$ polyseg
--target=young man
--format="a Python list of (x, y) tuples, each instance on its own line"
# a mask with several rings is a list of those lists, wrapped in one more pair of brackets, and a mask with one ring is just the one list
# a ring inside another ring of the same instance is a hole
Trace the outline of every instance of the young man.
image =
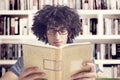
[[(59, 6), (55, 6), (45, 5), (43, 9), (37, 12), (34, 18), (34, 20), (32, 30), (35, 36), (37, 36), (39, 40), (41, 40), (46, 43), (49, 43), (49, 45), (57, 46), (58, 47), (64, 45), (68, 43), (72, 43), (74, 38), (79, 35), (80, 30), (81, 26), (81, 22), (80, 21), (79, 16), (75, 10), (70, 8), (66, 6), (62, 6), (58, 5)], [(39, 72), (36, 66), (31, 67), (25, 70), (24, 71), (24, 66), (22, 57), (19, 59), (18, 59), (17, 63), (11, 67), (11, 69), (7, 72), (6, 73), (1, 79), (2, 80), (33, 80), (39, 78), (41, 78), (45, 76), (45, 73), (43, 72)], [(83, 72), (72, 75), (71, 76), (71, 80), (95, 80), (95, 78), (101, 74), (102, 74), (98, 68), (97, 69), (93, 63), (86, 63), (82, 66), (89, 66), (91, 68), (90, 72)]]

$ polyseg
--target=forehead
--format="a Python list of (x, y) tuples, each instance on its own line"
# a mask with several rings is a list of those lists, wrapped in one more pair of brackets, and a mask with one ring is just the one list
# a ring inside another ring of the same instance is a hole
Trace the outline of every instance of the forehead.
[(58, 26), (49, 25), (48, 24), (47, 29), (53, 28), (51, 29), (57, 29), (66, 28), (68, 28), (62, 25)]

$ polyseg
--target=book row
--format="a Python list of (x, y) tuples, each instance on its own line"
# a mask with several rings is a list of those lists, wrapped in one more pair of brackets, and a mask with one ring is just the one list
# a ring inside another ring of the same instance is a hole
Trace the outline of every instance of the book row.
[(22, 56), (22, 45), (20, 44), (0, 44), (0, 59), (3, 60), (15, 60)]
[(23, 18), (15, 16), (14, 17), (10, 16), (0, 16), (0, 35), (24, 35), (28, 34), (28, 19), (27, 18)]
[(57, 5), (57, 4), (70, 6), (70, 7), (78, 9), (91, 9), (89, 10), (96, 9), (120, 9), (120, 0), (1, 0), (0, 3), (0, 10), (34, 10), (41, 9), (43, 6), (48, 4), (53, 5)]
[(106, 78), (120, 78), (120, 65), (119, 64), (115, 64), (113, 65), (112, 63), (111, 65), (107, 66), (109, 65), (104, 65), (103, 71), (105, 74)]
[[(82, 30), (81, 35), (97, 35), (101, 34), (108, 35), (119, 35), (120, 33), (120, 18), (104, 18), (103, 21), (103, 25), (99, 26), (98, 27), (99, 22), (98, 24), (98, 19), (96, 18), (82, 18), (81, 20), (82, 26)], [(29, 23), (28, 18), (24, 17), (20, 17), (16, 16), (12, 17), (14, 16), (0, 16), (0, 35), (27, 35), (29, 34), (28, 21)], [(101, 29), (100, 31), (99, 27), (103, 27), (103, 31), (101, 33)]]
[(94, 53), (95, 59), (99, 60), (99, 59), (103, 60), (104, 59), (120, 59), (120, 44), (95, 44), (95, 55)]
[[(100, 60), (107, 59), (120, 59), (120, 44), (95, 44), (94, 54), (92, 55), (96, 58), (95, 59), (99, 60), (100, 58)], [(2, 60), (6, 60), (17, 59), (22, 56), (23, 53), (22, 48), (22, 44), (0, 44), (0, 59)]]
[[(114, 18), (110, 17), (112, 18), (103, 18), (103, 25), (99, 26), (97, 25), (101, 23), (98, 23), (98, 19), (96, 18), (85, 18), (81, 19), (82, 25), (82, 31), (81, 35), (97, 35), (101, 34), (106, 35), (119, 35), (120, 33), (120, 18)], [(101, 31), (100, 27), (103, 27), (103, 31)]]

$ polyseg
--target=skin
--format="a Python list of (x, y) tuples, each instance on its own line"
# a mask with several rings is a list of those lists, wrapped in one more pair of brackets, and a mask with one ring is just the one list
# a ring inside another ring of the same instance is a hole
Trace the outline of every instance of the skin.
[[(64, 35), (60, 35), (59, 32), (56, 32), (56, 34), (52, 35), (47, 34), (48, 43), (51, 45), (58, 47), (66, 44), (67, 43), (68, 33)], [(53, 29), (58, 30), (63, 26), (59, 27), (55, 27), (49, 26), (49, 28), (55, 28)]]
[[(40, 78), (42, 78), (46, 75), (45, 74), (44, 72), (39, 72), (37, 67), (33, 66), (35, 67), (31, 67), (23, 71), (19, 77), (14, 74), (14, 73), (10, 71), (6, 72), (6, 73), (0, 80), (32, 80)], [(89, 66), (90, 67), (90, 71), (88, 72), (82, 72), (71, 75), (71, 80), (95, 80), (96, 77), (100, 74), (101, 74), (99, 77), (103, 76), (102, 73), (98, 73), (97, 75), (95, 65), (92, 63), (84, 63), (83, 66), (86, 67), (84, 66)], [(69, 35), (68, 34), (62, 35), (58, 34), (60, 33), (58, 32), (57, 31), (55, 35), (47, 35), (49, 34), (46, 35), (49, 43), (50, 45), (57, 46), (58, 47), (66, 44), (67, 43), (67, 39)], [(60, 27), (53, 27), (54, 29), (59, 30)], [(53, 26), (48, 26), (51, 27)]]

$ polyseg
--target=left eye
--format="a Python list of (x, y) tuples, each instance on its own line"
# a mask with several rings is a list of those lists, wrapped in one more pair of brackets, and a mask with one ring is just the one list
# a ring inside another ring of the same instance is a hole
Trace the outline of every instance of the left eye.
[(61, 30), (61, 32), (66, 32), (66, 30)]

